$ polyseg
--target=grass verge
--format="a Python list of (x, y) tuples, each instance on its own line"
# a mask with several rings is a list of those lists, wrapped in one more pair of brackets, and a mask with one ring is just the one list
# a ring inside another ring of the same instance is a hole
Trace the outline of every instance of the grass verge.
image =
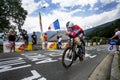
[(120, 53), (119, 51), (118, 58), (118, 62), (119, 72), (120, 70)]

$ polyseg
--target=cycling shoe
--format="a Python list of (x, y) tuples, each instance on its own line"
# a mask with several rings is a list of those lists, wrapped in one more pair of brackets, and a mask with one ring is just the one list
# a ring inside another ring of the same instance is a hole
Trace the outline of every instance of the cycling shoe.
[(79, 58), (81, 62), (82, 61), (84, 60), (84, 54), (80, 54)]
[(76, 54), (73, 59), (75, 61), (76, 61), (78, 56)]

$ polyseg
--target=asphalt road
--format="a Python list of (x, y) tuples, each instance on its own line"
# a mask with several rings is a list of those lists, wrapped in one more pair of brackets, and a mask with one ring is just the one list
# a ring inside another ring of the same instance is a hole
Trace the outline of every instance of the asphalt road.
[(64, 50), (43, 51), (43, 50), (36, 51), (32, 51), (19, 53), (8, 53), (0, 54), (0, 80), (87, 80), (89, 76), (95, 68), (103, 59), (107, 54), (108, 53), (107, 49), (108, 47), (107, 45), (103, 45), (101, 46), (87, 47), (86, 50), (85, 60), (81, 62), (78, 60), (77, 59), (69, 69), (65, 69), (62, 64), (61, 62), (61, 58), (63, 51)]

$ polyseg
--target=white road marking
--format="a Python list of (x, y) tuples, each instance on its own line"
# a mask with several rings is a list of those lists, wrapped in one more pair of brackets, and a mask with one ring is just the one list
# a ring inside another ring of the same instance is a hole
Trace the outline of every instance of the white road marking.
[(0, 63), (1, 61), (12, 60), (17, 60), (15, 59), (20, 60), (24, 58), (18, 57), (12, 57), (14, 58), (10, 58), (0, 59)]
[(39, 78), (41, 79), (37, 79), (40, 80), (48, 80), (45, 78)]
[(52, 58), (46, 58), (46, 59), (35, 63), (38, 64), (43, 63), (54, 62), (59, 61), (57, 60), (52, 60)]
[[(24, 64), (27, 63), (22, 59), (24, 58), (18, 57), (13, 57), (15, 58), (10, 58), (0, 59), (0, 73), (4, 72), (18, 69), (28, 67), (32, 65), (26, 64), (28, 65)], [(19, 67), (19, 65), (20, 65), (20, 66)]]
[(23, 63), (27, 63), (23, 60), (11, 60), (9, 61), (4, 61), (0, 62), (0, 66), (5, 65), (14, 65)]
[(88, 57), (93, 58), (97, 56), (97, 55), (90, 56), (92, 55), (90, 54), (85, 54), (85, 57)]
[[(31, 72), (33, 75), (34, 76), (30, 76), (26, 78), (20, 80), (31, 80), (36, 79), (41, 80), (47, 80), (47, 79), (43, 77), (41, 79), (40, 77), (42, 76), (35, 70), (31, 70)], [(39, 79), (38, 79), (38, 78), (39, 78)]]
[(63, 54), (59, 53), (53, 52), (55, 53), (48, 54), (53, 57), (60, 56)]
[(20, 69), (21, 68), (30, 67), (32, 65), (25, 65), (17, 67), (12, 68), (12, 66), (6, 65), (1, 67), (3, 69), (0, 69), (0, 73), (3, 72), (14, 70)]
[(28, 58), (29, 60), (34, 61), (38, 61), (42, 60), (46, 58), (49, 58), (44, 55), (38, 54), (39, 53), (36, 54), (31, 54), (33, 55), (28, 54), (24, 54), (24, 56)]
[[(52, 58), (48, 57), (45, 55), (40, 54), (36, 53), (37, 54), (31, 54), (33, 55), (28, 54), (24, 54), (24, 56), (28, 58), (28, 59), (32, 61), (36, 61), (36, 64), (47, 63), (58, 61), (59, 60), (53, 60)], [(55, 53), (50, 56), (56, 55)], [(59, 55), (61, 54), (57, 54), (57, 57)]]

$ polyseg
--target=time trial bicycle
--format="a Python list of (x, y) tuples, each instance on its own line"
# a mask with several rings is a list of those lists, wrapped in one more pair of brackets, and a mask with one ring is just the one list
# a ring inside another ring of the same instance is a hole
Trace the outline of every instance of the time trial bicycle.
[(76, 44), (74, 39), (72, 38), (69, 43), (69, 45), (64, 51), (62, 57), (62, 63), (65, 68), (69, 68), (73, 63), (76, 59), (78, 56), (79, 58), (80, 59), (78, 60), (83, 61), (83, 59), (85, 52), (85, 45), (81, 39), (80, 38), (81, 42), (81, 45), (79, 46)]

